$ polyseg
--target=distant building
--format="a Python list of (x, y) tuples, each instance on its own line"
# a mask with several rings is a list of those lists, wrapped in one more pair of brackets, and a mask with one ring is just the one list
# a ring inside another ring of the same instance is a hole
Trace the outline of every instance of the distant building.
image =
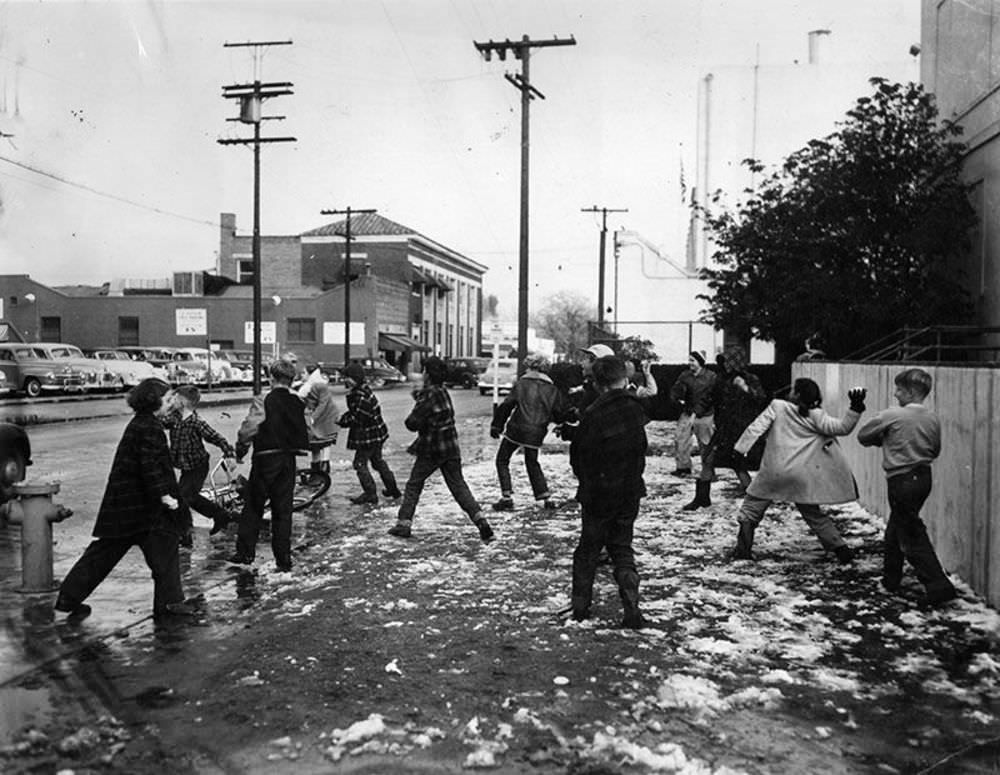
[(977, 323), (982, 326), (1000, 326), (1000, 232), (996, 227), (1000, 213), (1000, 140), (996, 118), (1000, 108), (1000, 94), (997, 90), (997, 75), (1000, 70), (1000, 47), (995, 32), (1000, 21), (1000, 2), (992, 0), (922, 0), (920, 61), (921, 80), (926, 89), (934, 93), (940, 115), (959, 124), (964, 130), (963, 140), (969, 149), (962, 168), (962, 177), (972, 187), (970, 199), (979, 217), (980, 229), (973, 237), (971, 251), (963, 265), (955, 267), (956, 273), (963, 276), (976, 308)]
[[(220, 249), (214, 271), (175, 272), (172, 278), (153, 280), (117, 280), (98, 286), (47, 287), (24, 275), (0, 275), (0, 318), (15, 327), (27, 340), (66, 341), (85, 348), (108, 346), (216, 346), (228, 349), (245, 349), (252, 343), (252, 236), (237, 234), (234, 214), (221, 215)], [(487, 267), (379, 214), (352, 217), (350, 331), (351, 357), (380, 356), (407, 372), (418, 369), (420, 353), (432, 352), (443, 356), (478, 355), (482, 314), (482, 279)], [(296, 236), (261, 236), (262, 339), (266, 353), (293, 350), (304, 360), (340, 363), (344, 358), (345, 326), (345, 222), (338, 221)]]

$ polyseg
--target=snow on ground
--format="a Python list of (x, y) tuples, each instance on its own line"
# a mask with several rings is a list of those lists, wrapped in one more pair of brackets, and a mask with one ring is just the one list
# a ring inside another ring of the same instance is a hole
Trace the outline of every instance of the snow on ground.
[[(873, 707), (919, 692), (928, 706), (959, 707), (969, 723), (996, 725), (992, 710), (1000, 694), (1000, 661), (987, 653), (998, 641), (1000, 618), (960, 582), (961, 599), (941, 610), (920, 610), (912, 599), (890, 596), (879, 587), (881, 521), (854, 503), (828, 508), (847, 541), (858, 550), (858, 561), (846, 568), (827, 556), (791, 504), (775, 504), (756, 533), (757, 562), (727, 562), (724, 555), (736, 539), (735, 479), (725, 471), (712, 489), (713, 507), (685, 513), (680, 507), (693, 497), (694, 480), (673, 478), (674, 458), (654, 453), (665, 446), (669, 426), (653, 424), (646, 477), (649, 492), (636, 523), (634, 544), (642, 580), (643, 608), (652, 625), (639, 633), (617, 628), (621, 609), (610, 573), (599, 569), (593, 619), (579, 624), (568, 620), (571, 557), (579, 529), (578, 510), (571, 501), (575, 486), (563, 443), (547, 446), (541, 458), (551, 489), (565, 505), (553, 513), (534, 507), (520, 456), (512, 460), (517, 511), (493, 513), (488, 504), (499, 496), (490, 447), (467, 453), (466, 479), (496, 531), (496, 542), (482, 546), (476, 530), (450, 496), (440, 476), (431, 477), (418, 506), (410, 541), (386, 535), (395, 518), (395, 505), (384, 503), (312, 558), (310, 573), (287, 578), (264, 570), (261, 582), (284, 589), (283, 617), (325, 616), (326, 606), (338, 606), (428, 644), (440, 642), (457, 610), (468, 610), (468, 648), (474, 651), (476, 637), (530, 642), (541, 653), (585, 647), (599, 651), (603, 660), (628, 653), (601, 681), (613, 681), (619, 722), (568, 730), (561, 727), (558, 698), (591, 693), (600, 664), (569, 662), (557, 674), (532, 676), (531, 682), (513, 681), (503, 704), (507, 718), (473, 719), (464, 728), (468, 768), (493, 767), (507, 749), (510, 729), (546, 729), (559, 746), (585, 758), (626, 760), (655, 771), (707, 773), (714, 769), (661, 735), (672, 713), (697, 725), (740, 708), (780, 712), (789, 698), (822, 696), (836, 721), (815, 729), (817, 739), (858, 726), (846, 706), (858, 702)], [(340, 598), (338, 579), (375, 557), (393, 559), (390, 576), (363, 597)], [(380, 734), (400, 752), (400, 735), (407, 731), (410, 749), (424, 745), (434, 732), (420, 728), (396, 729), (372, 715), (365, 726), (367, 751)], [(387, 679), (404, 680), (437, 655), (422, 652), (391, 655)], [(330, 734), (331, 759), (351, 749), (351, 734)], [(331, 592), (323, 604), (303, 603), (295, 594), (327, 589)], [(462, 662), (444, 661), (437, 668), (440, 675), (464, 673)]]

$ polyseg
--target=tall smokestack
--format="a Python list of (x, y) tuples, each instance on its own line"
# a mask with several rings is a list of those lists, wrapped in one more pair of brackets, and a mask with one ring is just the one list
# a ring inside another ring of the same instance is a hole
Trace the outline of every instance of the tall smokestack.
[(827, 29), (819, 29), (808, 32), (808, 64), (821, 64), (821, 54), (825, 49), (824, 39), (832, 33)]

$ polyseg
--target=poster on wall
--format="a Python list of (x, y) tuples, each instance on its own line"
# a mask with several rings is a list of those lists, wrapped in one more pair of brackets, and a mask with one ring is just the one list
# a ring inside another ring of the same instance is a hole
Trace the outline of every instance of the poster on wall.
[[(276, 343), (276, 323), (273, 321), (262, 321), (260, 325), (261, 339), (261, 344), (270, 344), (272, 345)], [(253, 344), (253, 321), (245, 321), (244, 326), (244, 344)]]
[[(344, 344), (345, 338), (345, 327), (343, 322), (323, 322), (323, 337), (322, 344)], [(365, 334), (365, 323), (362, 321), (355, 321), (350, 323), (350, 338), (352, 345), (352, 354), (354, 345), (364, 345), (366, 341)]]
[(180, 308), (175, 310), (176, 331), (176, 335), (181, 336), (195, 335), (200, 336), (207, 336), (207, 309), (203, 308)]

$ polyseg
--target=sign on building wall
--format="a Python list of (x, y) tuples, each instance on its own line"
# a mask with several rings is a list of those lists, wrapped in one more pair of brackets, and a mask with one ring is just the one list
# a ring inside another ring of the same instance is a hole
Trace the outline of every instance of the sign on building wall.
[(176, 332), (178, 336), (196, 335), (201, 336), (207, 336), (207, 310), (203, 308), (181, 308), (175, 310)]
[[(262, 344), (275, 344), (277, 340), (276, 322), (272, 321), (261, 321), (260, 325), (261, 341)], [(244, 326), (244, 344), (253, 344), (253, 321), (245, 321)]]
[[(343, 322), (324, 322), (322, 333), (322, 344), (344, 344), (345, 340), (345, 327)], [(352, 346), (365, 344), (365, 322), (354, 321), (350, 323), (350, 338)]]

